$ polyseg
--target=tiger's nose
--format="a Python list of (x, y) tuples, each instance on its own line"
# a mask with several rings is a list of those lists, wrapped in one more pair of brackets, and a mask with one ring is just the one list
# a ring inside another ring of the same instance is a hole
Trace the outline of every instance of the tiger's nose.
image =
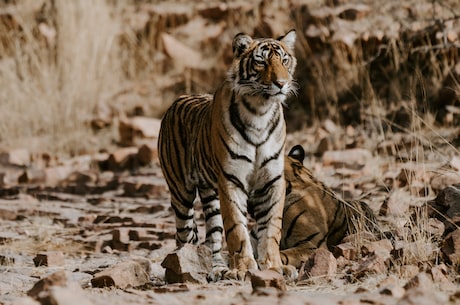
[(279, 80), (275, 80), (273, 81), (274, 85), (275, 85), (279, 88), (281, 89), (282, 88), (286, 85), (287, 81), (288, 80), (282, 79), (277, 79)]

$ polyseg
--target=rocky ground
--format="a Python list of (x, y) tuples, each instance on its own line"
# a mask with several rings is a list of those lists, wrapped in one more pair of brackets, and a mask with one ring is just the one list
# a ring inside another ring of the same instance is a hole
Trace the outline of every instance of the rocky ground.
[[(187, 247), (174, 254), (174, 220), (168, 202), (168, 192), (156, 159), (157, 120), (135, 117), (125, 123), (119, 132), (133, 145), (97, 155), (85, 155), (63, 160), (46, 155), (34, 155), (25, 150), (6, 151), (0, 156), (3, 182), (0, 191), (0, 304), (263, 304), (459, 304), (460, 231), (457, 227), (460, 192), (453, 184), (460, 183), (459, 160), (448, 144), (436, 146), (444, 152), (437, 154), (418, 142), (416, 135), (395, 134), (385, 142), (372, 145), (376, 140), (357, 128), (342, 128), (328, 121), (309, 129), (290, 134), (288, 144), (299, 143), (305, 147), (309, 157), (306, 163), (318, 176), (345, 198), (362, 198), (372, 207), (384, 232), (393, 238), (379, 240), (365, 234), (352, 235), (334, 249), (317, 251), (299, 272), (299, 279), (288, 282), (271, 272), (256, 272), (248, 275), (246, 281), (226, 281), (207, 283), (205, 276), (209, 269), (209, 252), (204, 247)], [(443, 130), (445, 138), (457, 135), (457, 130)], [(199, 211), (200, 229), (203, 234), (202, 215)], [(428, 139), (429, 133), (425, 132), (423, 138)], [(417, 159), (413, 150), (418, 150)]]

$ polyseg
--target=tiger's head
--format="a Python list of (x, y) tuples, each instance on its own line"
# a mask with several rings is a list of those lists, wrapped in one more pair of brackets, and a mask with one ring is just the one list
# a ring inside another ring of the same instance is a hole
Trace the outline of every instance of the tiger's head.
[(265, 38), (257, 39), (253, 39), (248, 35), (241, 33), (235, 36), (233, 42), (233, 65), (229, 72), (229, 79), (233, 84), (233, 88), (237, 94), (245, 96), (258, 96), (267, 99), (274, 97), (280, 97), (283, 99), (290, 94), (295, 92), (296, 86), (293, 79), (293, 75), (296, 65), (296, 59), (294, 56), (294, 46), (296, 38), (296, 32), (293, 29), (286, 34), (276, 39)]

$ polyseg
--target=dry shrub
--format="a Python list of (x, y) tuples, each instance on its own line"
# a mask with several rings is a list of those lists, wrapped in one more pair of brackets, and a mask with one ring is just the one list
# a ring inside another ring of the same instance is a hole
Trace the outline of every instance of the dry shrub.
[(3, 57), (0, 61), (0, 85), (2, 89), (0, 97), (0, 141), (7, 145), (18, 145), (18, 140), (30, 147), (34, 139), (49, 149), (74, 153), (94, 145), (89, 139), (91, 130), (84, 126), (96, 104), (106, 98), (105, 94), (109, 93), (119, 86), (122, 74), (116, 57), (118, 50), (116, 40), (119, 25), (114, 18), (112, 12), (113, 8), (104, 1), (54, 1), (54, 7), (47, 2), (38, 2), (44, 5), (40, 12), (47, 18), (39, 26), (28, 12), (27, 6), (37, 7), (37, 0), (27, 0), (18, 5), (12, 16), (19, 26), (15, 29), (9, 28), (4, 23), (0, 23), (0, 33), (8, 33), (6, 44), (12, 57)]

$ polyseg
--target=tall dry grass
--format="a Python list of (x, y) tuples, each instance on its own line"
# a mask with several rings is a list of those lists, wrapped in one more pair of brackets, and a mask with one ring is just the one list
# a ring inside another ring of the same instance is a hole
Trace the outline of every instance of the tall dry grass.
[(0, 138), (0, 142), (8, 146), (15, 146), (25, 144), (29, 147), (35, 142), (40, 144), (39, 150), (63, 151), (73, 153), (98, 145), (90, 140), (91, 130), (85, 125), (95, 106), (119, 87), (122, 79), (122, 71), (117, 57), (119, 45), (116, 41), (120, 24), (113, 13), (113, 7), (105, 1), (80, 0), (76, 1), (53, 1), (55, 7), (48, 7), (44, 10), (52, 16), (49, 20), (55, 24), (42, 24), (42, 28), (37, 28), (28, 8), (37, 7), (37, 3), (45, 3), (37, 0), (25, 0), (20, 2), (12, 13), (20, 28), (14, 30), (0, 23), (0, 32), (12, 34), (3, 36), (7, 40), (4, 44), (11, 50), (1, 50), (12, 55), (0, 58)]

